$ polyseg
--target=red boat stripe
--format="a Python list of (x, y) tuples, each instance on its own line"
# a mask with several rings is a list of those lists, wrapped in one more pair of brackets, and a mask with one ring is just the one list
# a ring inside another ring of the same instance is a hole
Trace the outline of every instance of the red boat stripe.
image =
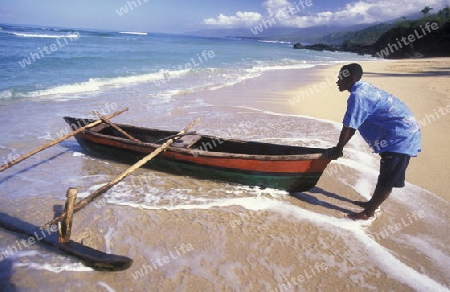
[[(265, 160), (247, 159), (228, 157), (214, 157), (196, 156), (192, 154), (187, 154), (169, 151), (162, 152), (162, 155), (167, 159), (175, 161), (220, 168), (225, 168), (231, 170), (235, 169), (238, 170), (265, 173), (322, 173), (330, 161), (327, 159), (300, 160)], [(94, 143), (112, 146), (120, 149), (129, 150), (146, 154), (150, 154), (154, 149), (144, 146), (134, 145), (101, 137), (84, 134), (79, 135), (84, 139), (89, 140)]]
[(191, 155), (187, 155), (180, 153), (166, 151), (163, 155), (166, 158), (182, 162), (189, 162), (200, 165), (215, 166), (215, 167), (240, 170), (260, 172), (279, 173), (288, 173), (323, 172), (329, 161), (325, 159), (313, 160), (305, 160), (297, 161), (293, 160), (289, 161), (283, 160), (273, 161), (232, 158), (216, 157), (204, 157)]

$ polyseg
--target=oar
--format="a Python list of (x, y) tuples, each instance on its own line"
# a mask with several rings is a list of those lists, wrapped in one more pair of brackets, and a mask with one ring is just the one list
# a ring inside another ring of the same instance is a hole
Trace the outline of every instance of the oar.
[(108, 118), (102, 115), (96, 111), (93, 111), (93, 113), (99, 117), (102, 120), (118, 131), (122, 134), (129, 139), (134, 140), (132, 141), (138, 142), (140, 143), (141, 141), (135, 138), (129, 134), (121, 128), (115, 124), (111, 122)]
[[(1, 172), (22, 161), (37, 153), (38, 153), (58, 143), (79, 133), (87, 129), (95, 126), (103, 122), (101, 121), (103, 120), (98, 120), (96, 121), (91, 123), (69, 133), (64, 136), (47, 143), (38, 148), (35, 149), (25, 154), (18, 158), (8, 162), (9, 163), (3, 164), (0, 168), (0, 172)], [(116, 116), (128, 110), (128, 108), (125, 108), (112, 114), (108, 116), (107, 117), (107, 118), (111, 118)]]
[[(154, 151), (137, 162), (125, 171), (120, 174), (115, 178), (111, 181), (98, 189), (82, 200), (75, 205), (73, 211), (75, 212), (81, 209), (86, 205), (108, 190), (113, 186), (119, 182), (131, 173), (142, 166), (163, 151), (168, 147), (175, 141), (191, 129), (200, 119), (197, 118), (183, 130), (179, 132), (177, 136), (167, 141)], [(64, 213), (42, 226), (41, 229), (44, 229), (57, 222), (61, 220), (66, 217), (66, 211)]]

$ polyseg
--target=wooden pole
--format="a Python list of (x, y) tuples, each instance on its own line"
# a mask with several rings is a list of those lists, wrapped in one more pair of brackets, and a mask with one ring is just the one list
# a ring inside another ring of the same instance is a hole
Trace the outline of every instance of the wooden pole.
[(135, 138), (126, 132), (118, 126), (113, 123), (106, 117), (102, 115), (96, 111), (93, 111), (93, 113), (99, 117), (102, 120), (118, 131), (122, 134), (129, 139), (133, 140), (133, 141), (141, 143), (141, 141)]
[[(38, 153), (54, 145), (75, 135), (87, 129), (95, 126), (103, 122), (101, 121), (103, 120), (98, 120), (96, 121), (91, 123), (69, 133), (64, 136), (47, 143), (38, 148), (35, 149), (23, 155), (22, 156), (7, 163), (2, 165), (0, 168), (0, 172), (1, 172), (22, 161), (37, 153)], [(112, 114), (107, 117), (111, 118), (116, 116), (128, 110), (128, 108), (125, 108)]]
[(71, 232), (72, 228), (72, 222), (74, 210), (74, 206), (77, 196), (77, 191), (79, 191), (75, 188), (70, 188), (67, 190), (66, 197), (67, 197), (65, 205), (65, 211), (66, 215), (64, 218), (64, 222), (62, 226), (62, 228), (60, 222), (58, 222), (59, 231), (58, 242), (61, 243), (66, 243), (70, 241)]
[(62, 225), (60, 220), (57, 224), (58, 230), (58, 243), (61, 243), (63, 237), (62, 230)]
[[(98, 189), (85, 198), (79, 202), (74, 206), (74, 212), (75, 212), (81, 209), (86, 205), (108, 190), (113, 186), (119, 182), (131, 173), (142, 166), (163, 151), (168, 147), (176, 140), (189, 131), (200, 119), (197, 118), (183, 130), (179, 132), (177, 136), (167, 141), (158, 148), (123, 172), (111, 181)], [(66, 216), (66, 211), (64, 213), (50, 221), (41, 227), (42, 230), (53, 224), (61, 220)]]

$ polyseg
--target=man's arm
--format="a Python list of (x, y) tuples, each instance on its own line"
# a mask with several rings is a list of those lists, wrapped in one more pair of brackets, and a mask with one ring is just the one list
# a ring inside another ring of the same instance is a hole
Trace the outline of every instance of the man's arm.
[(343, 150), (344, 147), (350, 140), (355, 133), (356, 131), (356, 129), (351, 128), (347, 126), (343, 125), (343, 127), (340, 134), (339, 141), (336, 147), (342, 150)]
[(342, 156), (343, 156), (343, 150), (344, 146), (348, 143), (355, 133), (356, 129), (351, 128), (344, 125), (341, 131), (338, 144), (334, 147), (330, 149), (327, 153), (328, 158), (332, 159), (333, 160), (337, 159)]

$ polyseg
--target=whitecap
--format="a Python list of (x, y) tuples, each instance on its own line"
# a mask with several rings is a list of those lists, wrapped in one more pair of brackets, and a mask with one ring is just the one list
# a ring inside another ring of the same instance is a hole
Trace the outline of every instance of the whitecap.
[(46, 34), (32, 33), (12, 32), (10, 33), (12, 34), (20, 37), (33, 38), (65, 38), (63, 37), (72, 38), (78, 38), (80, 35), (77, 33), (57, 34)]
[(118, 32), (121, 34), (137, 35), (146, 35), (149, 33), (143, 32)]

